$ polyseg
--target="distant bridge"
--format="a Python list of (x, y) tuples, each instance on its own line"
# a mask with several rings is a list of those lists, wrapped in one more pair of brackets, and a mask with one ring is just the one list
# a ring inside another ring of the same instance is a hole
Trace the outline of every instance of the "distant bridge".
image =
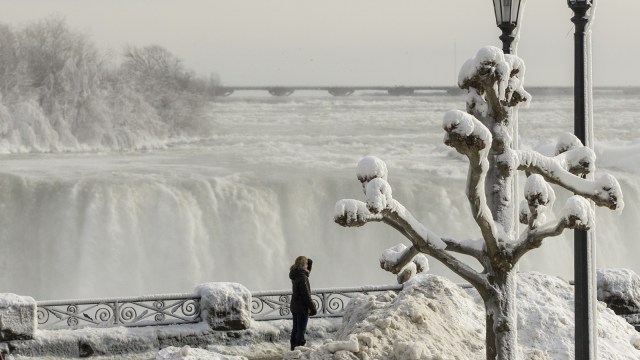
[[(384, 91), (393, 96), (403, 96), (412, 95), (419, 91), (427, 91), (431, 93), (440, 94), (457, 95), (465, 92), (456, 86), (220, 86), (215, 89), (215, 96), (228, 96), (237, 91), (265, 91), (274, 96), (288, 96), (299, 90), (314, 91), (326, 91), (332, 95), (337, 96), (347, 96), (352, 94), (356, 91)], [(573, 87), (559, 87), (533, 86), (525, 88), (528, 92), (534, 95), (569, 95), (573, 94)], [(640, 94), (640, 87), (594, 87), (594, 93), (607, 94), (636, 95)]]
[(302, 90), (325, 91), (334, 96), (347, 96), (352, 94), (356, 91), (386, 91), (389, 95), (398, 96), (405, 96), (414, 94), (417, 91), (426, 91), (439, 92), (445, 94), (458, 94), (462, 92), (458, 87), (448, 86), (353, 86), (223, 86), (216, 88), (215, 96), (228, 96), (237, 91), (265, 91), (274, 96), (288, 96), (292, 94), (296, 91)]

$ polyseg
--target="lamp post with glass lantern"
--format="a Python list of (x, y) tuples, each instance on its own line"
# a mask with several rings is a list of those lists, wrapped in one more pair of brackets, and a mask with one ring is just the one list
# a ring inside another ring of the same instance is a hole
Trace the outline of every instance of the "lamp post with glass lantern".
[(494, 9), (497, 26), (502, 30), (502, 35), (499, 37), (503, 45), (502, 51), (506, 54), (511, 54), (511, 45), (515, 37), (513, 33), (517, 25), (520, 8), (521, 0), (493, 0)]
[[(590, 315), (594, 313), (594, 303), (592, 298), (595, 291), (594, 287), (593, 248), (592, 240), (587, 231), (581, 230), (574, 230), (574, 268), (575, 290), (575, 359), (594, 360), (596, 355), (595, 343), (596, 339), (594, 335), (595, 319)], [(586, 146), (591, 146), (587, 142), (587, 110), (589, 94), (587, 90), (585, 78), (586, 72), (586, 37), (585, 30), (590, 18), (587, 14), (592, 5), (592, 0), (568, 0), (568, 6), (575, 13), (571, 20), (575, 25), (574, 44), (574, 131), (576, 136)]]

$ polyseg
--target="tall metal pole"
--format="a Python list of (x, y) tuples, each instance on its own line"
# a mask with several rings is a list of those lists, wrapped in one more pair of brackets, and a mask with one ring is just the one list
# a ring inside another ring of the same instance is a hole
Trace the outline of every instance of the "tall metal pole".
[[(594, 303), (590, 300), (595, 290), (593, 286), (593, 265), (591, 259), (591, 239), (588, 232), (583, 230), (575, 230), (574, 237), (574, 265), (575, 287), (575, 359), (586, 360), (595, 360), (595, 342), (593, 328), (595, 324), (592, 316)], [(569, 0), (568, 4), (575, 14), (571, 20), (575, 25), (574, 48), (574, 134), (588, 147), (586, 123), (588, 94), (585, 85), (585, 72), (587, 57), (585, 56), (586, 46), (585, 28), (589, 20), (587, 13), (591, 5), (591, 0)]]

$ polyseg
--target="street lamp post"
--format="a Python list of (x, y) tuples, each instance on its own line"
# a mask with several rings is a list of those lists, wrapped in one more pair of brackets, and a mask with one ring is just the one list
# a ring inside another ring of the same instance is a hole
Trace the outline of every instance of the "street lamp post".
[[(587, 360), (595, 359), (595, 340), (593, 331), (595, 324), (592, 317), (594, 304), (591, 298), (595, 292), (592, 255), (593, 245), (588, 232), (583, 230), (574, 230), (574, 262), (575, 296), (575, 358)], [(586, 146), (590, 146), (587, 142), (587, 117), (588, 95), (585, 82), (586, 46), (586, 39), (585, 32), (589, 17), (587, 13), (592, 5), (592, 0), (568, 0), (568, 6), (575, 13), (571, 20), (575, 25), (574, 46), (574, 131), (576, 136)]]
[(521, 0), (493, 0), (495, 15), (498, 28), (502, 30), (502, 35), (499, 37), (503, 45), (503, 52), (506, 54), (511, 54), (511, 45), (515, 37), (513, 33), (517, 25), (520, 8)]

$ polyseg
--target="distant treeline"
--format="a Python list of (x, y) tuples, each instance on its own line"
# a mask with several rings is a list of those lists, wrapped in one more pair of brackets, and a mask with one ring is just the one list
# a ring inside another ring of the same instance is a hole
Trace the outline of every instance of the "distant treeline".
[(207, 100), (212, 96), (219, 83), (217, 75), (213, 74), (208, 78), (199, 76), (185, 67), (181, 59), (157, 44), (143, 47), (128, 46), (118, 55), (101, 52), (85, 34), (70, 29), (63, 18), (47, 18), (21, 27), (0, 24), (0, 152), (116, 150), (161, 146), (174, 140), (210, 134), (210, 121), (205, 120)]

